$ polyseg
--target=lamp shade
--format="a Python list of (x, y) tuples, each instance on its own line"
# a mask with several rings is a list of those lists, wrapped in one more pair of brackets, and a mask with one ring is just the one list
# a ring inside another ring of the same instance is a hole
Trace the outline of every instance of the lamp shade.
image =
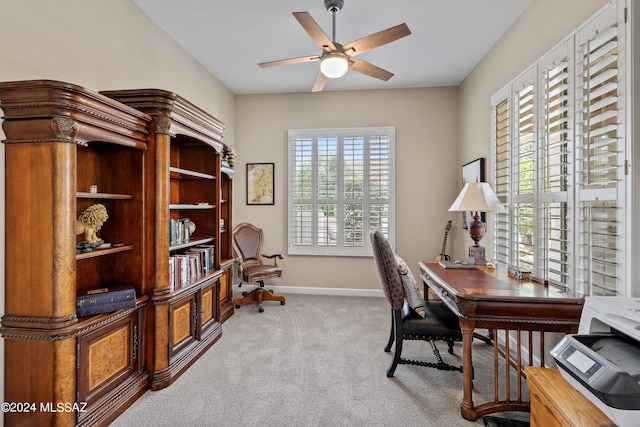
[(506, 212), (502, 204), (488, 183), (484, 182), (474, 182), (470, 183), (466, 183), (459, 195), (448, 210), (453, 211), (490, 212), (497, 212), (502, 213)]
[(338, 78), (343, 76), (347, 72), (348, 68), (348, 62), (345, 55), (337, 53), (330, 53), (332, 54), (327, 54), (322, 58), (320, 66), (321, 72), (328, 78)]

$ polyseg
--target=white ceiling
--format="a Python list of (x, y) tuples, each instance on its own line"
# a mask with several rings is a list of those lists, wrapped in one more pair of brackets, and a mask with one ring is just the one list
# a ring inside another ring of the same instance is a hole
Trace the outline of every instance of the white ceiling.
[[(332, 17), (325, 9), (323, 0), (133, 0), (146, 14), (229, 89), (234, 94), (310, 92), (318, 73), (319, 62), (287, 65), (261, 69), (257, 63), (295, 57), (321, 54), (319, 49), (290, 12), (307, 11), (331, 39), (332, 33)], [(341, 78), (329, 81), (323, 91), (450, 86), (458, 86), (463, 80), (531, 2), (531, 0), (345, 0), (343, 9), (336, 15), (336, 42), (344, 44), (404, 22), (411, 31), (411, 35), (362, 54), (359, 58), (392, 72), (396, 75), (386, 82), (351, 71)]]

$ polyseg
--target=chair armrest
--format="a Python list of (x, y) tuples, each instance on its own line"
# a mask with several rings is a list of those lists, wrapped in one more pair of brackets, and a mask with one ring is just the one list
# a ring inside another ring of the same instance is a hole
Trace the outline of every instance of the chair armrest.
[(261, 256), (268, 259), (273, 259), (274, 263), (274, 266), (277, 266), (277, 259), (283, 259), (283, 256), (280, 254), (266, 255), (262, 254)]

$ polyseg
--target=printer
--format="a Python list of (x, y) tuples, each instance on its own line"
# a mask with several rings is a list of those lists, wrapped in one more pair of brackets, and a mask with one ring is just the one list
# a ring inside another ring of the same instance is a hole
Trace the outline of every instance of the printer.
[(640, 298), (602, 297), (586, 297), (577, 334), (566, 335), (551, 352), (563, 377), (598, 407), (613, 421), (620, 427), (637, 426), (640, 413)]

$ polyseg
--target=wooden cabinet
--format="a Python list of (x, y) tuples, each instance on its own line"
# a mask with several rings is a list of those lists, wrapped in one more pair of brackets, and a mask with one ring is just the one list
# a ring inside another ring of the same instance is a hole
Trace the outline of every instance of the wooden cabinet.
[[(6, 244), (5, 309), (1, 327), (5, 348), (5, 402), (32, 402), (34, 411), (5, 413), (5, 425), (41, 425), (62, 426), (107, 424), (148, 388), (144, 333), (149, 278), (144, 269), (147, 255), (145, 199), (146, 169), (145, 153), (151, 117), (99, 94), (75, 85), (49, 80), (0, 83), (0, 106), (4, 113), (6, 194), (5, 199)], [(78, 291), (109, 286), (123, 283), (134, 288), (137, 295), (136, 307), (83, 318), (76, 317), (76, 295)], [(112, 247), (76, 254), (76, 244), (85, 238), (86, 234), (76, 235), (76, 219), (86, 208), (97, 204), (104, 205), (109, 216), (96, 234)]]
[[(148, 191), (146, 200), (149, 218), (153, 218), (147, 233), (147, 274), (154, 279), (153, 300), (153, 335), (150, 339), (150, 354), (151, 389), (160, 389), (168, 386), (178, 377), (221, 336), (221, 306), (227, 319), (232, 313), (227, 269), (232, 256), (227, 227), (231, 225), (231, 185), (233, 150), (221, 142), (224, 125), (216, 119), (178, 95), (168, 91), (152, 89), (101, 92), (105, 95), (150, 115), (153, 119), (147, 155), (151, 172), (147, 176)], [(189, 254), (204, 247), (214, 247), (213, 267), (206, 271), (190, 269), (186, 280), (179, 278)], [(191, 233), (179, 231), (176, 238), (175, 227), (180, 230), (191, 229)]]
[(553, 369), (527, 366), (525, 370), (527, 377), (527, 384), (530, 390), (531, 397), (530, 410), (530, 423), (532, 427), (615, 427), (614, 423), (597, 407), (564, 379), (558, 369)]

